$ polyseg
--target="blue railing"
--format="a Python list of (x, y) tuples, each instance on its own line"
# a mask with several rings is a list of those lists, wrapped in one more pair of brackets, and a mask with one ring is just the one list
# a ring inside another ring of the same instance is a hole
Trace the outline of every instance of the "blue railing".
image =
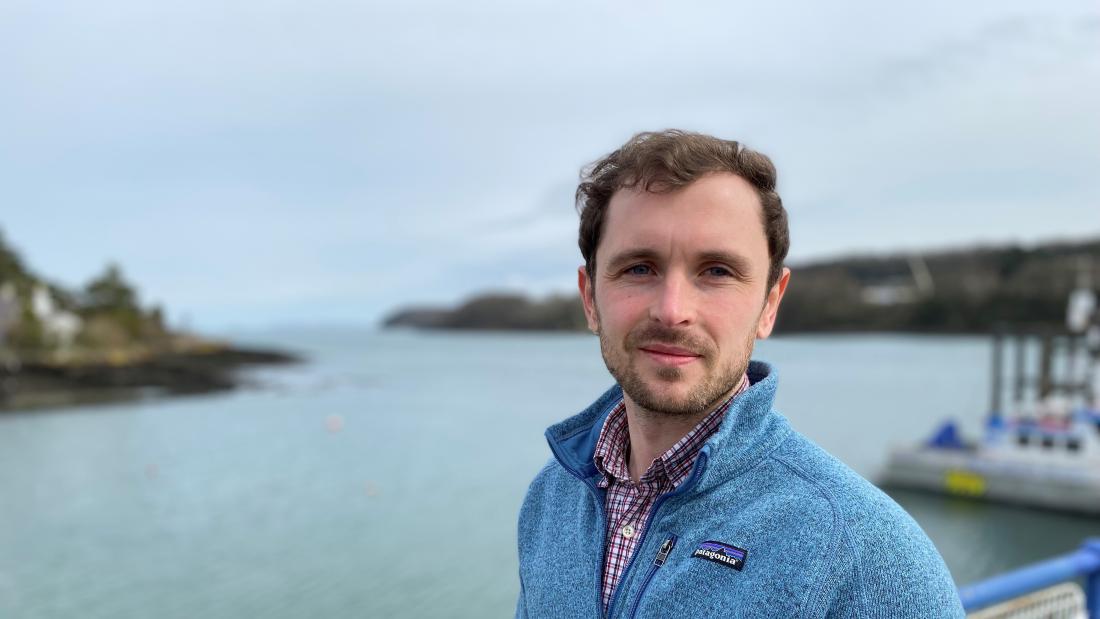
[(1062, 582), (1084, 578), (1085, 582), (1086, 603), (1090, 619), (1100, 619), (1100, 538), (1089, 538), (1077, 551), (1028, 566), (970, 585), (961, 587), (959, 592), (965, 609), (970, 612), (1042, 589)]

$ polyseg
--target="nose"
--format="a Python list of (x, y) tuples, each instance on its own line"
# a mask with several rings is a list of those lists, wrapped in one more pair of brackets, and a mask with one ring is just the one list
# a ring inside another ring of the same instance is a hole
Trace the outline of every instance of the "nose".
[(650, 318), (667, 326), (675, 326), (691, 324), (695, 318), (695, 289), (684, 275), (670, 274), (665, 276), (655, 290), (656, 296), (650, 307)]

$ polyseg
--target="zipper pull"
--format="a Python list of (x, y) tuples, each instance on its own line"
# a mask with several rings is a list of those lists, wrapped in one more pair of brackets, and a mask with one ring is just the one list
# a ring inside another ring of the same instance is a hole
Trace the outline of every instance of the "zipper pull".
[(653, 564), (659, 567), (666, 561), (667, 557), (675, 545), (675, 535), (665, 540), (658, 553)]

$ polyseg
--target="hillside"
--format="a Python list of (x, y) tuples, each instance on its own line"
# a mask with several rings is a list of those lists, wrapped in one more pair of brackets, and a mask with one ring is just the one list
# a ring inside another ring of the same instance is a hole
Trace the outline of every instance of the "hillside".
[(234, 388), (239, 383), (234, 371), (247, 364), (292, 362), (295, 357), (278, 351), (239, 350), (228, 343), (170, 329), (164, 321), (162, 308), (142, 305), (137, 289), (126, 280), (119, 265), (107, 265), (102, 273), (78, 289), (70, 289), (47, 280), (26, 266), (16, 251), (0, 235), (0, 411), (123, 398), (125, 392), (153, 388), (164, 393), (192, 393)]

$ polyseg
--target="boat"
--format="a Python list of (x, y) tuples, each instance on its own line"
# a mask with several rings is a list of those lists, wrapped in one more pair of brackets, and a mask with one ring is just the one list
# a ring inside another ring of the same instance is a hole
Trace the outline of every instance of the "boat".
[[(1081, 281), (1069, 300), (1065, 330), (1030, 331), (999, 329), (993, 334), (991, 400), (980, 439), (966, 440), (955, 421), (945, 421), (924, 444), (892, 448), (879, 482), (882, 487), (910, 489), (1100, 516), (1100, 309), (1088, 281)], [(1012, 342), (1013, 365), (1006, 371), (1006, 347)], [(1004, 381), (1006, 372), (1013, 380)]]

